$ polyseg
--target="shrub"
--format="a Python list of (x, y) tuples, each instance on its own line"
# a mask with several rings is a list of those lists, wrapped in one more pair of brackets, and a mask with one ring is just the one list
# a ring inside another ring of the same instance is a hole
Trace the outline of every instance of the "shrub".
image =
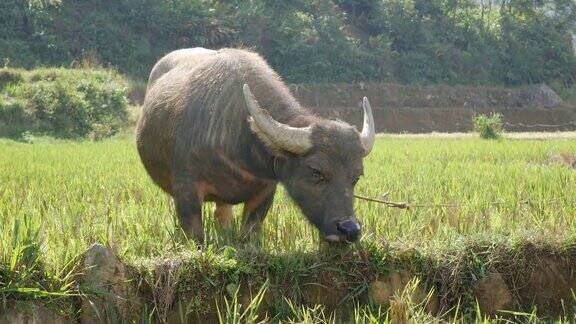
[(32, 134), (46, 135), (63, 138), (89, 138), (98, 139), (115, 134), (127, 121), (128, 117), (126, 93), (126, 82), (114, 72), (106, 70), (74, 69), (40, 69), (24, 73), (24, 81), (12, 85), (5, 88), (0, 103), (0, 136), (20, 137), (23, 132), (27, 131)]
[(480, 137), (486, 139), (495, 139), (500, 138), (502, 132), (503, 126), (502, 115), (499, 113), (493, 113), (489, 116), (483, 115), (477, 115), (473, 117), (474, 130), (479, 133)]
[(26, 130), (31, 121), (30, 117), (25, 112), (25, 103), (22, 99), (9, 97), (0, 95), (0, 137), (20, 138), (22, 133)]
[(10, 84), (16, 84), (24, 80), (23, 79), (22, 71), (18, 70), (11, 69), (7, 69), (3, 68), (5, 69), (0, 69), (0, 90), (1, 90)]
[(564, 86), (560, 84), (556, 83), (555, 84), (551, 84), (551, 86), (558, 95), (565, 101), (571, 103), (576, 103), (576, 86)]

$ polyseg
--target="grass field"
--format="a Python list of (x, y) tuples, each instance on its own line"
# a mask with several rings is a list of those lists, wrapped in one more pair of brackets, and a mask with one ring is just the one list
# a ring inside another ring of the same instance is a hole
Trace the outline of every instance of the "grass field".
[[(317, 234), (281, 189), (265, 222), (261, 246), (239, 245), (237, 232), (223, 233), (216, 230), (211, 214), (213, 206), (206, 204), (205, 215), (207, 248), (199, 252), (192, 242), (183, 243), (177, 236), (172, 202), (148, 177), (139, 160), (132, 139), (128, 137), (95, 142), (70, 142), (39, 138), (32, 145), (5, 140), (0, 141), (0, 279), (0, 296), (5, 301), (38, 298), (74, 311), (75, 267), (83, 252), (93, 243), (98, 242), (112, 247), (123, 261), (150, 277), (152, 261), (185, 255), (203, 259), (205, 264), (194, 268), (197, 272), (209, 274), (212, 263), (225, 277), (210, 287), (229, 287), (229, 280), (239, 282), (252, 272), (260, 283), (272, 272), (276, 279), (302, 270), (314, 279), (308, 262), (334, 262), (334, 268), (352, 260), (334, 261), (333, 256), (320, 255)], [(573, 245), (576, 234), (576, 171), (555, 157), (562, 153), (576, 154), (576, 140), (500, 140), (417, 138), (379, 138), (373, 152), (365, 161), (365, 175), (356, 188), (356, 194), (375, 197), (388, 193), (387, 200), (409, 203), (411, 210), (389, 208), (379, 204), (356, 200), (356, 210), (364, 229), (363, 239), (347, 257), (365, 258), (375, 272), (387, 273), (397, 263), (407, 264), (416, 274), (433, 267), (437, 273), (423, 276), (429, 286), (444, 284), (437, 275), (444, 265), (440, 262), (466, 253), (473, 241), (482, 246), (501, 246), (509, 253), (525, 242), (537, 242), (564, 250)], [(289, 318), (314, 321), (317, 311), (293, 306)], [(389, 318), (385, 312), (377, 314), (358, 307), (354, 319)], [(488, 268), (485, 257), (478, 257), (478, 266), (471, 262), (471, 273), (481, 272)], [(257, 260), (242, 261), (245, 256), (259, 255)], [(195, 284), (183, 279), (183, 287)]]

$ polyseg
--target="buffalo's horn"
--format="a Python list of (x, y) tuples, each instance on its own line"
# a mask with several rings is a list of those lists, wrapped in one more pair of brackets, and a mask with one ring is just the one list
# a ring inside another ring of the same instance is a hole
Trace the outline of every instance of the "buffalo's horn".
[(243, 90), (244, 98), (250, 114), (252, 117), (256, 125), (273, 144), (286, 151), (296, 154), (301, 154), (307, 152), (312, 146), (310, 138), (312, 130), (311, 126), (300, 128), (294, 127), (284, 124), (278, 122), (271, 117), (268, 112), (260, 108), (256, 100), (252, 94), (248, 85), (244, 83)]
[(375, 129), (373, 116), (371, 107), (367, 97), (363, 97), (363, 101), (364, 119), (363, 124), (363, 128), (361, 134), (361, 142), (364, 149), (364, 156), (368, 155), (371, 151), (373, 147), (375, 139)]

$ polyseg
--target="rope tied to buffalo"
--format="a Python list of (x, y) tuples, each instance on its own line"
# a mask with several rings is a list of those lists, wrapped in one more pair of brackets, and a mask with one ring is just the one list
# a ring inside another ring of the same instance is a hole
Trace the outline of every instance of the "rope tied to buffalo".
[[(458, 207), (458, 204), (411, 204), (404, 202), (393, 202), (384, 199), (389, 193), (385, 193), (381, 198), (376, 198), (355, 194), (354, 197), (361, 200), (382, 204), (388, 207), (409, 210), (413, 208), (441, 208)], [(502, 202), (490, 202), (489, 205), (498, 205), (502, 204)]]

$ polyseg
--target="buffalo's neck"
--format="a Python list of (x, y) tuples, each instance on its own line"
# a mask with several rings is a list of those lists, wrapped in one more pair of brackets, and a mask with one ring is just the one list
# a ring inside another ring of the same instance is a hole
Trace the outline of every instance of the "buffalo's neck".
[(275, 120), (281, 123), (294, 127), (306, 127), (317, 121), (318, 117), (313, 114), (307, 109), (302, 107), (295, 101), (289, 101), (281, 104), (274, 105), (273, 104), (271, 108), (267, 109)]

